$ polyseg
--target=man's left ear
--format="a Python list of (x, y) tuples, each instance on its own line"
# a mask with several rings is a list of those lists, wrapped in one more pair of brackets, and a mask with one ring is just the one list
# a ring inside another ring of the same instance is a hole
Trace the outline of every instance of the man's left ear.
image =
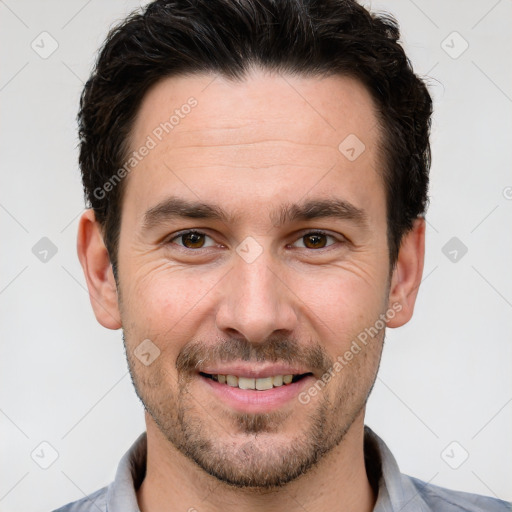
[(395, 268), (392, 276), (388, 303), (388, 307), (396, 312), (395, 316), (387, 322), (387, 327), (400, 327), (409, 321), (412, 316), (417, 295), (422, 278), (424, 263), (425, 241), (425, 220), (422, 218), (417, 218), (413, 224), (413, 228), (403, 236)]

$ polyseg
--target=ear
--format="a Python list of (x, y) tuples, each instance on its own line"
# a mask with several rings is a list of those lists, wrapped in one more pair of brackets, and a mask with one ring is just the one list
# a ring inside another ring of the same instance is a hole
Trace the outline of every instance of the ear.
[(422, 277), (424, 263), (425, 241), (425, 219), (418, 218), (414, 221), (413, 228), (403, 236), (395, 268), (392, 276), (388, 303), (388, 307), (396, 312), (395, 316), (387, 322), (387, 327), (400, 327), (409, 321), (412, 316), (417, 295)]
[(118, 303), (117, 289), (107, 249), (104, 244), (100, 225), (96, 221), (93, 209), (88, 209), (81, 216), (78, 229), (77, 248), (78, 256), (85, 275), (92, 307), (98, 322), (105, 327), (111, 329), (118, 329), (122, 326)]

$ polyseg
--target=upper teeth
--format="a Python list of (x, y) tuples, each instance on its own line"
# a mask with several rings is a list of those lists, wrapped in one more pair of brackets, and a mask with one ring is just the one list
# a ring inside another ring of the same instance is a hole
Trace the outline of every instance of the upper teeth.
[(258, 378), (241, 377), (230, 375), (223, 375), (220, 374), (211, 376), (220, 383), (225, 383), (233, 387), (238, 387), (241, 389), (246, 389), (267, 390), (272, 388), (281, 386), (284, 384), (291, 384), (294, 375), (281, 375)]

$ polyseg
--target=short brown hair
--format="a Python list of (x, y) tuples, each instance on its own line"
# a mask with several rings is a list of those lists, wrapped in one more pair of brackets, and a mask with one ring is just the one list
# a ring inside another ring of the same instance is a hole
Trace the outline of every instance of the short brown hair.
[(427, 205), (430, 156), (429, 136), (432, 101), (425, 85), (414, 73), (399, 41), (399, 27), (390, 15), (373, 15), (353, 0), (158, 0), (151, 3), (140, 13), (132, 14), (108, 34), (93, 71), (82, 92), (78, 117), (79, 131), (79, 159), (86, 199), (101, 226), (115, 276), (124, 180), (104, 193), (98, 193), (123, 165), (129, 153), (127, 141), (142, 99), (150, 87), (163, 78), (190, 72), (214, 72), (235, 80), (242, 80), (250, 66), (256, 65), (269, 70), (307, 76), (339, 74), (356, 78), (368, 89), (376, 104), (382, 134), (383, 176), (386, 194), (389, 256), (392, 268), (396, 261), (402, 237), (412, 226), (414, 219), (424, 214)]

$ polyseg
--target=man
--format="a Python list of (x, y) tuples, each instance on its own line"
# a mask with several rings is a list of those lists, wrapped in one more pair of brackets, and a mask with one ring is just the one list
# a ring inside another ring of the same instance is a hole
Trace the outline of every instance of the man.
[(495, 499), (443, 489), (401, 474), (388, 448), (364, 423), (365, 405), (377, 375), (386, 327), (397, 328), (411, 319), (423, 269), (425, 220), (430, 153), (428, 140), (432, 101), (423, 83), (414, 74), (398, 40), (398, 29), (393, 19), (372, 15), (354, 1), (249, 0), (164, 0), (151, 3), (142, 14), (134, 14), (110, 33), (82, 95), (80, 114), (80, 165), (89, 208), (79, 221), (78, 250), (97, 320), (106, 328), (122, 330), (132, 381), (146, 411), (146, 431), (122, 459), (114, 483), (85, 499), (63, 507), (60, 511), (217, 511), (221, 510), (482, 511), (509, 511), (509, 504)]

